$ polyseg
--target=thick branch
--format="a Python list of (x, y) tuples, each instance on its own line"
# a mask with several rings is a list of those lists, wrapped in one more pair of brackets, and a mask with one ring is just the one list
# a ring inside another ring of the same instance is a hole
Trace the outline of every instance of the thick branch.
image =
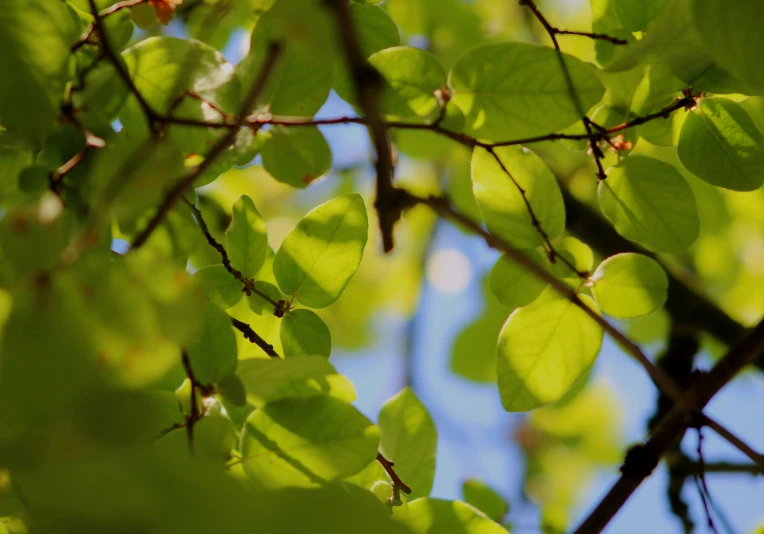
[(764, 346), (764, 321), (760, 321), (744, 339), (723, 358), (716, 365), (709, 373), (700, 377), (661, 421), (646, 444), (631, 450), (636, 452), (629, 455), (622, 469), (623, 474), (595, 509), (576, 530), (576, 534), (601, 532), (645, 478), (650, 475), (660, 458), (677, 437), (693, 424), (693, 415), (703, 409), (713, 396), (733, 378), (742, 368), (751, 363)]
[(392, 153), (385, 126), (379, 110), (379, 99), (383, 87), (381, 77), (377, 71), (370, 66), (362, 54), (360, 44), (345, 0), (328, 0), (328, 5), (333, 9), (337, 22), (340, 39), (355, 88), (357, 99), (366, 118), (376, 153), (376, 195), (375, 206), (378, 216), (384, 251), (389, 253), (394, 247), (393, 228), (400, 217), (401, 211), (399, 204), (396, 200), (392, 181), (393, 175)]

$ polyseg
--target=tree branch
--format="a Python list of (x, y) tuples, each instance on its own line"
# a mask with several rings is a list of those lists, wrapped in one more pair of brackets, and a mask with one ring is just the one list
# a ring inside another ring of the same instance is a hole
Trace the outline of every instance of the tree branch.
[(133, 243), (132, 248), (138, 248), (145, 243), (167, 214), (172, 207), (182, 196), (186, 189), (192, 186), (193, 182), (232, 144), (239, 129), (245, 124), (247, 115), (252, 108), (265, 85), (283, 49), (279, 43), (272, 43), (267, 57), (259, 75), (250, 89), (237, 115), (237, 121), (215, 145), (207, 153), (204, 160), (176, 183), (169, 192), (146, 227), (137, 237)]
[(733, 378), (745, 365), (750, 364), (764, 345), (764, 320), (762, 320), (730, 351), (716, 365), (710, 372), (702, 376), (683, 394), (681, 399), (661, 421), (647, 442), (630, 450), (622, 467), (622, 476), (598, 505), (574, 532), (577, 534), (601, 532), (644, 479), (648, 477), (672, 442), (693, 423), (693, 415), (703, 409), (713, 396)]
[(376, 70), (370, 66), (362, 54), (360, 45), (345, 0), (326, 0), (334, 12), (341, 43), (343, 47), (358, 101), (365, 116), (376, 152), (376, 195), (375, 206), (378, 216), (384, 251), (389, 252), (394, 248), (393, 228), (401, 215), (401, 207), (396, 198), (392, 180), (394, 168), (392, 158), (392, 153), (385, 126), (379, 111), (379, 100), (383, 85), (382, 78)]
[(394, 463), (383, 456), (381, 452), (378, 452), (376, 459), (380, 463), (392, 480), (394, 490), (397, 489), (407, 494), (412, 494), (412, 489), (408, 485), (403, 482), (397, 473), (394, 468)]
[[(664, 265), (669, 281), (668, 299), (664, 307), (674, 323), (685, 328), (702, 330), (727, 345), (731, 345), (745, 332), (745, 327), (733, 319), (697, 288), (676, 276)], [(591, 207), (571, 195), (566, 188), (562, 187), (568, 231), (581, 238), (604, 256), (610, 256), (624, 252), (633, 252), (649, 256), (659, 261), (655, 254), (624, 238)], [(764, 351), (756, 360), (755, 364), (759, 369), (764, 370)]]
[(268, 343), (252, 329), (249, 324), (232, 317), (231, 316), (232, 325), (244, 335), (244, 337), (254, 344), (258, 345), (266, 354), (272, 358), (280, 358), (280, 356), (274, 349), (272, 345)]
[(186, 203), (192, 211), (202, 232), (210, 246), (211, 246), (220, 254), (223, 265), (230, 274), (241, 283), (247, 295), (256, 294), (274, 306), (274, 313), (278, 316), (283, 307), (281, 303), (275, 301), (267, 295), (258, 290), (255, 286), (252, 280), (245, 277), (240, 271), (233, 267), (225, 247), (213, 237), (207, 225), (199, 208), (186, 199), (184, 199)]

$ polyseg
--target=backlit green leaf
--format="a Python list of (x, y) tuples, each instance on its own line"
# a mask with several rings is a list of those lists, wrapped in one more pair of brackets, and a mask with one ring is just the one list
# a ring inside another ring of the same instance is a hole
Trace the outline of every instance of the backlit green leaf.
[[(467, 51), (456, 60), (449, 75), (449, 83), (454, 91), (453, 100), (465, 114), (467, 132), (479, 137), (498, 141), (545, 134), (566, 128), (582, 117), (571, 100), (565, 77), (555, 50), (544, 46), (517, 42), (482, 45)], [(563, 53), (572, 81), (581, 102), (582, 111), (586, 111), (600, 100), (605, 90), (595, 75), (595, 67)]]
[[(501, 256), (491, 270), (489, 279), (491, 290), (501, 303), (510, 308), (515, 308), (527, 305), (538, 297), (547, 285), (531, 273), (506, 256)], [(544, 260), (536, 250), (526, 250), (526, 254), (538, 264), (543, 266)]]
[(621, 235), (639, 243), (656, 252), (677, 252), (685, 249), (696, 240), (699, 229), (698, 215), (693, 193), (688, 184), (675, 168), (669, 164), (646, 156), (631, 155), (607, 171), (607, 179), (600, 182), (598, 195), (602, 212)]
[(713, 185), (737, 191), (751, 191), (759, 188), (764, 182), (764, 138), (744, 109), (734, 101), (724, 98), (709, 98), (700, 100), (697, 111), (688, 115), (681, 130), (678, 147), (678, 155), (685, 168), (703, 180)]
[(240, 281), (235, 278), (223, 265), (213, 265), (201, 269), (195, 273), (195, 277), (201, 279), (203, 285), (207, 291), (208, 296), (212, 302), (223, 309), (227, 309), (232, 307), (240, 301), (243, 295), (243, 287)]
[(301, 398), (319, 395), (329, 395), (351, 403), (356, 399), (356, 392), (352, 383), (343, 375), (339, 374), (326, 358), (318, 356), (311, 356), (284, 360), (272, 358), (264, 359), (250, 359), (239, 361), (236, 374), (244, 385), (248, 402), (257, 407), (261, 407), (270, 402), (286, 398)]
[(188, 345), (187, 351), (192, 370), (198, 383), (205, 385), (214, 384), (231, 372), (235, 369), (237, 360), (236, 343), (229, 316), (218, 308), (214, 306), (205, 306), (202, 325), (197, 332), (194, 341)]
[(541, 227), (550, 239), (554, 239), (565, 230), (565, 211), (561, 194), (556, 179), (548, 167), (534, 152), (516, 146), (494, 148), (496, 156), (501, 160), (501, 164), (485, 149), (475, 148), (472, 159), (472, 173), (473, 191), (484, 217), (487, 228), (498, 236), (521, 248), (533, 248), (541, 244), (539, 232), (534, 226), (520, 188), (524, 189), (525, 197), (533, 210)]
[(374, 425), (354, 407), (339, 399), (327, 396), (285, 399), (270, 403), (255, 411), (247, 420), (242, 433), (240, 447), (244, 469), (256, 485), (263, 488), (275, 488), (287, 486), (314, 486), (350, 476), (362, 470), (376, 456), (380, 433), (379, 428)]
[(413, 534), (438, 534), (445, 533), (474, 534), (508, 534), (506, 530), (473, 507), (461, 501), (452, 501), (430, 498), (422, 498), (411, 502), (408, 506), (408, 514), (395, 514), (393, 518), (409, 528)]
[(560, 257), (556, 258), (555, 263), (551, 264), (551, 270), (557, 276), (563, 278), (578, 278), (580, 273), (589, 273), (593, 265), (593, 253), (590, 247), (578, 239), (571, 237), (564, 237), (558, 242), (554, 244), (555, 250)]
[[(599, 352), (603, 337), (603, 329), (582, 310), (548, 288), (535, 302), (512, 313), (500, 332), (497, 347), (497, 369), (499, 390), (503, 407), (510, 412), (528, 411), (559, 399), (586, 373), (593, 364)], [(596, 310), (596, 306), (590, 297), (580, 296), (584, 304)]]
[(437, 430), (426, 408), (413, 391), (407, 387), (386, 402), (381, 409), (379, 416), (379, 424), (382, 434), (380, 449), (387, 459), (395, 463), (395, 470), (412, 489), (411, 498), (423, 497), (430, 494), (434, 478), (437, 444)]
[(304, 188), (321, 176), (327, 173), (331, 167), (332, 161), (332, 155), (329, 145), (321, 132), (315, 126), (298, 128), (290, 127), (276, 126), (267, 132), (262, 132), (261, 136), (263, 140), (261, 147), (264, 168), (277, 180), (298, 188)]
[(282, 319), (280, 327), (280, 337), (285, 358), (299, 356), (310, 356), (315, 355), (329, 358), (331, 351), (331, 335), (329, 329), (321, 318), (311, 310), (303, 309), (289, 311)]
[(274, 274), (282, 291), (305, 306), (323, 308), (333, 303), (342, 293), (359, 266), (368, 235), (368, 222), (365, 205), (361, 196), (355, 193), (342, 196), (321, 205), (307, 214), (285, 239), (274, 260)]
[(668, 279), (664, 269), (654, 260), (641, 254), (625, 253), (610, 257), (601, 263), (592, 276), (592, 294), (603, 312), (616, 317), (629, 318), (649, 314), (663, 305), (666, 301), (668, 288)]
[(232, 221), (226, 233), (227, 248), (232, 266), (238, 270), (247, 278), (253, 278), (263, 265), (268, 247), (266, 226), (252, 199), (243, 194), (233, 206)]

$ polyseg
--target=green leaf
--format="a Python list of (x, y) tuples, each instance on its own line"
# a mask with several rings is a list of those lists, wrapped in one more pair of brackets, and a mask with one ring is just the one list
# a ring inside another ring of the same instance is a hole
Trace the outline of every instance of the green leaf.
[(743, 107), (731, 100), (724, 98), (707, 98), (701, 100), (696, 111), (688, 115), (683, 125), (679, 139), (678, 155), (685, 168), (706, 182), (716, 186), (737, 191), (753, 191), (764, 185), (764, 138)]
[(413, 534), (442, 534), (446, 533), (471, 534), (508, 534), (505, 529), (468, 504), (460, 501), (452, 501), (430, 498), (420, 498), (408, 504), (408, 514), (395, 514), (393, 518), (409, 528)]
[[(274, 311), (274, 306), (260, 295), (253, 293), (248, 297), (249, 308), (255, 313), (259, 315), (273, 315)], [(283, 299), (283, 296), (278, 288), (274, 285), (268, 282), (258, 280), (254, 284), (255, 289), (267, 296), (273, 301), (278, 302)]]
[(250, 197), (243, 195), (233, 204), (232, 221), (226, 233), (227, 248), (232, 266), (238, 270), (247, 278), (253, 278), (261, 268), (264, 263), (268, 248), (266, 225)]
[[(382, 76), (385, 81), (380, 103), (380, 109), (384, 114), (401, 117), (435, 117), (439, 114), (440, 104), (434, 93), (446, 85), (447, 74), (437, 57), (429, 52), (407, 46), (385, 48), (369, 56), (369, 62)], [(344, 86), (337, 84), (337, 92), (346, 100), (356, 106), (355, 89), (352, 85)]]
[[(489, 281), (491, 290), (501, 303), (510, 308), (515, 308), (527, 305), (537, 298), (547, 285), (507, 256), (501, 256), (490, 272)], [(544, 265), (544, 258), (535, 250), (528, 250), (524, 252), (539, 265)]]
[(352, 383), (343, 375), (339, 374), (326, 358), (318, 356), (311, 356), (286, 360), (272, 358), (264, 359), (250, 359), (239, 361), (236, 374), (244, 385), (248, 402), (259, 408), (268, 403), (287, 398), (301, 398), (322, 395), (329, 395), (351, 403), (356, 399), (356, 392)]
[(699, 220), (694, 196), (689, 186), (677, 170), (669, 164), (646, 156), (632, 155), (607, 171), (607, 179), (600, 182), (598, 189), (599, 202), (603, 213), (621, 235), (656, 252), (677, 252), (685, 249), (696, 240), (699, 229)]
[(258, 133), (263, 140), (260, 151), (262, 155), (263, 166), (267, 172), (277, 180), (297, 188), (304, 188), (329, 171), (332, 163), (332, 155), (329, 145), (320, 130), (316, 126), (300, 127), (275, 126), (267, 132)]
[[(456, 60), (449, 75), (449, 83), (454, 92), (452, 100), (465, 114), (467, 132), (477, 137), (492, 140), (506, 140), (546, 134), (565, 128), (581, 118), (580, 114), (570, 97), (567, 83), (556, 51), (547, 47), (527, 43), (511, 42), (482, 45), (467, 51)], [(566, 54), (562, 54), (574, 87), (581, 101), (582, 110), (587, 111), (603, 97), (604, 88), (595, 75), (596, 68)]]
[(510, 507), (509, 503), (495, 490), (481, 481), (476, 479), (468, 479), (462, 485), (462, 491), (466, 502), (486, 514), (488, 517), (497, 522), (502, 522), (509, 511)]
[(658, 14), (663, 6), (665, 0), (618, 0), (613, 2), (613, 6), (620, 22), (624, 28), (630, 32), (642, 31)]
[(764, 46), (764, 34), (762, 34), (760, 22), (764, 17), (764, 4), (758, 1), (742, 0), (723, 1), (719, 0), (691, 0), (692, 17), (707, 51), (717, 62), (722, 67), (728, 70), (737, 77), (750, 84), (758, 91), (764, 91), (764, 73), (761, 68), (761, 60), (759, 52)]
[[(0, 132), (0, 200), (5, 202), (9, 196), (13, 195), (18, 189), (21, 171), (34, 162), (34, 151), (31, 146), (17, 140), (15, 136), (7, 132)], [(46, 178), (46, 188), (48, 181)]]
[(0, 56), (0, 122), (7, 129), (17, 131), (30, 140), (41, 141), (52, 126), (54, 120), (58, 114), (68, 73), (70, 53), (69, 47), (77, 39), (82, 24), (73, 10), (64, 2), (52, 2), (48, 0), (7, 0), (0, 11), (0, 48), (3, 52)]
[(616, 317), (628, 318), (646, 315), (660, 308), (667, 300), (668, 279), (664, 270), (656, 261), (644, 255), (632, 253), (624, 253), (609, 257), (599, 265), (592, 277), (592, 294), (603, 312)]
[[(166, 114), (174, 107), (173, 117), (220, 122), (223, 118), (216, 108), (232, 115), (238, 111), (239, 85), (234, 76), (233, 66), (227, 63), (220, 52), (201, 42), (171, 37), (150, 37), (125, 50), (123, 56), (136, 86), (152, 109), (161, 115)], [(187, 154), (204, 154), (212, 143), (222, 135), (224, 131), (181, 126), (171, 126), (168, 131), (170, 138)], [(120, 114), (124, 128), (134, 136), (148, 136), (149, 131), (144, 113), (134, 97), (130, 96)], [(186, 95), (186, 91), (192, 91), (206, 102)]]
[[(497, 347), (497, 369), (499, 390), (503, 407), (508, 411), (514, 412), (527, 411), (557, 400), (563, 396), (592, 366), (599, 352), (603, 337), (603, 329), (582, 310), (549, 288), (535, 302), (512, 313), (500, 332)], [(590, 297), (580, 296), (583, 303), (596, 311), (596, 306)]]
[(195, 273), (195, 277), (198, 277), (207, 291), (207, 295), (213, 303), (223, 309), (227, 309), (236, 305), (241, 299), (243, 295), (243, 285), (222, 265), (213, 265), (200, 269)]
[(321, 318), (311, 310), (303, 309), (288, 311), (281, 321), (279, 334), (283, 349), (283, 356), (286, 358), (300, 356), (321, 356), (329, 359), (331, 351), (331, 335), (329, 329)]
[(233, 333), (229, 316), (218, 308), (214, 306), (206, 306), (201, 326), (197, 332), (196, 338), (187, 347), (188, 356), (196, 381), (204, 386), (214, 384), (235, 370), (237, 360), (236, 341)]
[(376, 457), (380, 434), (379, 429), (354, 407), (339, 399), (327, 396), (285, 399), (270, 403), (252, 413), (246, 423), (242, 432), (240, 448), (244, 470), (258, 486), (268, 489), (289, 486), (312, 486), (347, 477), (359, 472)]
[(435, 469), (437, 446), (437, 432), (434, 423), (427, 410), (411, 388), (407, 387), (385, 402), (379, 414), (379, 426), (382, 432), (380, 448), (384, 456), (395, 463), (395, 470), (404, 482), (412, 488), (411, 499), (429, 495), (432, 488)]
[(324, 308), (337, 300), (359, 267), (368, 234), (368, 222), (365, 205), (360, 195), (352, 193), (324, 203), (307, 214), (284, 240), (274, 260), (274, 274), (282, 291), (304, 305), (314, 308)]
[[(396, 24), (384, 10), (376, 6), (364, 5), (364, 3), (352, 2), (349, 7), (349, 12), (359, 39), (362, 55), (367, 58), (374, 53), (387, 48), (399, 46), (400, 42), (399, 30)], [(379, 2), (366, 2), (370, 4)]]
[(320, 0), (279, 0), (259, 18), (252, 35), (249, 55), (235, 69), (245, 91), (249, 90), (260, 74), (272, 43), (282, 43), (282, 52), (258, 99), (256, 108), (268, 108), (274, 115), (311, 116), (319, 110), (328, 97), (331, 86), (336, 49), (334, 36), (336, 23), (326, 5)]
[(551, 240), (560, 235), (565, 229), (565, 210), (559, 186), (552, 172), (536, 154), (526, 149), (515, 146), (507, 146), (494, 149), (496, 155), (511, 174), (511, 178), (491, 154), (483, 148), (476, 147), (473, 152), (471, 167), (474, 195), (483, 214), (488, 230), (520, 248), (534, 248), (540, 244), (540, 235), (533, 223), (520, 188), (525, 191), (525, 197), (533, 210), (541, 227)]
[[(635, 40), (632, 34), (623, 28), (616, 14), (613, 0), (590, 0), (592, 15), (592, 30), (593, 32), (606, 34), (632, 42)], [(596, 40), (594, 44), (595, 45), (596, 59), (602, 65), (606, 65), (612, 58), (618, 45), (613, 44), (603, 40)]]

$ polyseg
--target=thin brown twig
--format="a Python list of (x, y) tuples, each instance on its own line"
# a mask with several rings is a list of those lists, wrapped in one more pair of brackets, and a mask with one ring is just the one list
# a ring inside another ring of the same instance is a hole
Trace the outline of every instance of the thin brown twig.
[(682, 396), (667, 415), (663, 417), (650, 438), (646, 443), (632, 450), (637, 452), (628, 456), (622, 468), (622, 475), (606, 495), (575, 531), (575, 534), (588, 534), (601, 532), (645, 478), (649, 476), (661, 457), (678, 436), (693, 424), (693, 415), (703, 409), (713, 396), (733, 378), (742, 368), (751, 363), (764, 347), (764, 320), (762, 320), (706, 374), (702, 375)]
[(274, 306), (274, 314), (278, 310), (282, 309), (282, 305), (257, 289), (252, 280), (247, 278), (237, 269), (232, 264), (229, 256), (224, 246), (215, 239), (212, 235), (200, 210), (192, 203), (184, 198), (186, 203), (192, 211), (199, 226), (209, 245), (213, 247), (220, 255), (222, 264), (233, 277), (241, 283), (246, 294), (256, 294)]
[(589, 38), (595, 40), (601, 40), (609, 42), (615, 45), (625, 45), (629, 43), (624, 39), (617, 38), (606, 34), (600, 33), (577, 31), (566, 30), (562, 30), (555, 28), (555, 33), (559, 35), (565, 35), (580, 36)]
[(345, 0), (327, 0), (327, 4), (333, 9), (337, 23), (337, 28), (358, 101), (365, 116), (376, 153), (376, 197), (374, 205), (378, 216), (384, 251), (389, 252), (394, 248), (393, 228), (401, 215), (401, 208), (395, 197), (395, 189), (392, 184), (394, 168), (391, 148), (386, 129), (379, 110), (379, 100), (383, 87), (381, 75), (368, 63), (362, 53), (359, 41)]
[(753, 448), (740, 438), (713, 419), (704, 416), (702, 423), (710, 428), (751, 459), (758, 468), (761, 474), (764, 474), (764, 456), (753, 449)]
[(577, 92), (556, 36), (560, 34), (560, 30), (552, 25), (540, 11), (533, 0), (519, 0), (520, 5), (527, 6), (532, 12), (538, 21), (542, 24), (553, 43), (560, 66), (562, 72), (565, 79), (571, 101), (574, 105), (589, 138), (589, 145), (597, 167), (597, 174), (598, 180), (602, 180), (606, 178), (605, 171), (601, 160), (604, 156), (599, 145), (599, 139), (594, 140), (592, 128), (594, 124), (588, 116), (583, 108), (580, 98)]
[(204, 160), (183, 177), (177, 181), (176, 185), (172, 187), (161, 203), (155, 214), (144, 229), (137, 237), (133, 243), (132, 248), (138, 248), (144, 244), (159, 225), (176, 202), (182, 197), (184, 193), (205, 170), (220, 156), (225, 152), (234, 140), (239, 129), (244, 125), (248, 112), (254, 105), (276, 64), (282, 50), (281, 43), (272, 43), (260, 73), (250, 89), (244, 102), (238, 114), (236, 123), (207, 153)]
[(392, 481), (394, 489), (395, 487), (407, 494), (412, 494), (412, 488), (403, 482), (397, 473), (394, 468), (394, 463), (386, 458), (381, 452), (378, 452), (376, 459), (385, 470)]
[(232, 325), (244, 335), (244, 337), (254, 344), (258, 345), (266, 354), (272, 358), (280, 358), (280, 355), (274, 350), (273, 346), (266, 341), (253, 330), (249, 324), (232, 317), (231, 318)]
[[(124, 9), (134, 7), (148, 0), (124, 0), (113, 5), (99, 12), (99, 15), (101, 19), (108, 17)], [(85, 32), (70, 48), (72, 52), (77, 50), (86, 44), (88, 44), (94, 32), (96, 26), (95, 23), (91, 23), (88, 27)]]

